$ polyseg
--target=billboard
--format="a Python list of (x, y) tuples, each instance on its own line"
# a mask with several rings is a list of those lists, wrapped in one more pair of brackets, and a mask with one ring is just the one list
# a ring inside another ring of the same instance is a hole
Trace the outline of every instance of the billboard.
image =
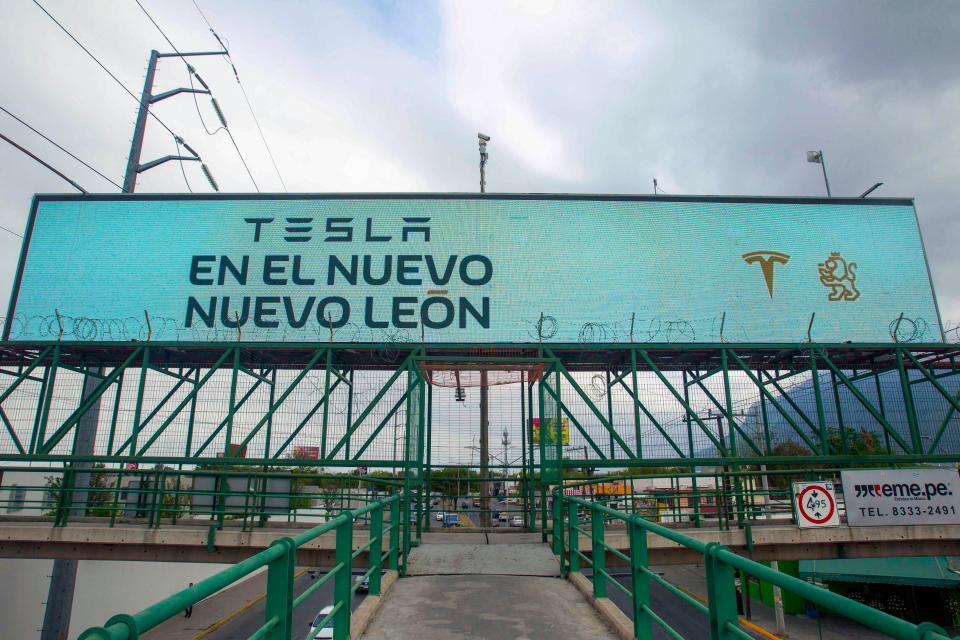
[(841, 475), (847, 521), (850, 526), (918, 525), (925, 524), (960, 524), (960, 478), (956, 469), (925, 469), (842, 471)]
[[(544, 432), (546, 435), (544, 442), (548, 444), (557, 444), (556, 421), (554, 418), (546, 418), (545, 423), (546, 427)], [(570, 424), (567, 417), (563, 417), (561, 423), (561, 444), (566, 445), (570, 445)], [(540, 418), (532, 418), (532, 440), (535, 445), (540, 444)]]
[(912, 200), (432, 194), (218, 195), (36, 196), (30, 218), (3, 335), (18, 340), (96, 340), (123, 340), (213, 341), (462, 342), (718, 342), (793, 342), (805, 340), (812, 316), (811, 337), (818, 342), (888, 341), (901, 313), (900, 341), (940, 341), (942, 332)]

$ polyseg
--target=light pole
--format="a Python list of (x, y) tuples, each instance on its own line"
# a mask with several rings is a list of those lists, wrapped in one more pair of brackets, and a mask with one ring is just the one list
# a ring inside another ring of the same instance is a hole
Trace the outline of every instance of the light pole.
[(821, 149), (817, 151), (807, 151), (807, 162), (820, 164), (822, 168), (825, 185), (828, 197), (831, 197), (830, 185), (828, 181), (823, 152)]

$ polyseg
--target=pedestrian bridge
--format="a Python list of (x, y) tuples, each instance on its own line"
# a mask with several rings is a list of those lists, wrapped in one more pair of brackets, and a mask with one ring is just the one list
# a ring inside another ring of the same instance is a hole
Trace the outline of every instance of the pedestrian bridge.
[[(45, 558), (54, 559), (232, 563), (241, 561), (265, 549), (277, 538), (299, 535), (317, 524), (280, 523), (245, 529), (240, 521), (227, 521), (219, 528), (208, 520), (179, 520), (176, 525), (151, 526), (137, 523), (115, 523), (112, 527), (106, 518), (74, 518), (65, 526), (57, 527), (48, 519), (18, 519), (0, 519), (0, 558)], [(960, 555), (960, 525), (936, 525), (800, 529), (791, 524), (765, 524), (761, 522), (746, 529), (721, 529), (714, 527), (674, 529), (688, 538), (703, 543), (718, 543), (754, 560), (813, 559), (939, 555)], [(649, 562), (660, 565), (693, 563), (701, 560), (697, 552), (675, 541), (647, 532)], [(298, 558), (303, 566), (323, 566), (332, 564), (336, 547), (335, 532), (330, 532), (319, 536), (298, 550)], [(435, 544), (456, 544), (461, 551), (486, 538), (516, 540), (519, 533), (472, 533), (467, 529), (452, 533), (424, 532), (421, 538)], [(605, 540), (611, 565), (622, 565), (622, 559), (614, 552), (629, 553), (630, 539), (625, 525), (612, 523), (607, 527)], [(370, 530), (367, 525), (357, 525), (353, 538), (355, 547), (362, 548), (369, 542)], [(581, 552), (592, 553), (592, 539), (584, 538)], [(552, 530), (552, 521), (548, 520), (547, 529)]]
[[(266, 566), (267, 586), (264, 625), (251, 637), (290, 640), (298, 630), (292, 628), (292, 610), (314, 591), (333, 580), (333, 610), (315, 625), (329, 628), (337, 640), (354, 637), (428, 640), (451, 637), (484, 638), (655, 638), (654, 629), (672, 638), (755, 639), (757, 630), (738, 618), (735, 573), (754, 577), (791, 592), (866, 629), (861, 637), (890, 637), (905, 640), (950, 640), (945, 630), (928, 623), (916, 625), (765, 566), (714, 540), (701, 539), (600, 504), (555, 492), (552, 519), (541, 533), (417, 534), (399, 518), (400, 493), (345, 512), (325, 524), (276, 537), (266, 548), (225, 570), (135, 614), (118, 614), (99, 627), (86, 630), (80, 639), (133, 640), (201, 600)], [(704, 566), (706, 594), (699, 598), (651, 569), (651, 552), (662, 547), (659, 538), (683, 549)], [(324, 566), (325, 574), (298, 596), (293, 589), (296, 567), (310, 556), (309, 548), (330, 550), (333, 561)], [(351, 598), (365, 578), (369, 580), (370, 605), (351, 612)], [(664, 593), (680, 599), (690, 611), (679, 618), (662, 608)], [(352, 572), (365, 553), (367, 569), (358, 580)], [(366, 532), (357, 529), (356, 523), (364, 518), (370, 525)], [(868, 547), (877, 541), (861, 539), (852, 544)], [(693, 618), (700, 626), (691, 632), (686, 625)], [(798, 550), (815, 543), (793, 542)], [(578, 515), (587, 513), (588, 527)], [(617, 571), (611, 558), (625, 568)], [(402, 577), (394, 582), (394, 570)]]

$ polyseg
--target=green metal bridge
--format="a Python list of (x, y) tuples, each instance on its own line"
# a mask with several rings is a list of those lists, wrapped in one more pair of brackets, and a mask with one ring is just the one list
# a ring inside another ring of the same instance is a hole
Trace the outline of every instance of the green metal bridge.
[[(269, 573), (266, 620), (255, 638), (291, 638), (290, 610), (304, 599), (291, 593), (293, 567), (321, 540), (329, 540), (335, 566), (325, 579), (336, 581), (333, 624), (339, 639), (349, 635), (352, 562), (365, 558), (373, 594), (383, 569), (404, 573), (405, 559), (439, 511), (465, 512), (464, 499), (478, 499), (479, 525), (490, 525), (494, 493), (516, 495), (515, 505), (499, 509), (541, 533), (569, 573), (590, 561), (596, 598), (606, 594), (605, 559), (628, 563), (636, 637), (646, 638), (661, 621), (645, 599), (649, 583), (660, 579), (648, 570), (648, 544), (659, 536), (704, 558), (710, 591), (706, 606), (712, 638), (749, 637), (738, 627), (731, 588), (733, 568), (755, 575), (895, 638), (945, 638), (941, 629), (905, 622), (791, 578), (684, 531), (686, 527), (744, 531), (750, 555), (752, 530), (769, 517), (790, 517), (782, 482), (761, 486), (761, 477), (824, 478), (850, 466), (956, 465), (960, 457), (960, 347), (948, 344), (633, 344), (444, 344), (80, 342), (0, 342), (0, 458), (9, 470), (38, 476), (15, 496), (9, 479), (7, 501), (58, 528), (93, 522), (110, 528), (126, 520), (150, 528), (204, 524), (210, 549), (230, 526), (269, 533), (271, 524), (313, 510), (326, 522), (278, 540), (234, 566), (135, 615), (118, 615), (82, 638), (134, 638), (185, 608), (264, 566)], [(633, 490), (615, 506), (601, 496), (563, 496), (563, 486), (601, 484), (605, 473), (626, 470), (623, 480), (653, 475), (668, 479), (670, 488), (654, 497)], [(489, 394), (489, 422), (503, 440), (486, 444), (495, 460), (475, 462), (477, 415), (469, 406), (478, 387)], [(628, 545), (604, 547), (604, 527), (623, 528)], [(657, 500), (665, 497), (675, 510), (668, 529)], [(582, 536), (590, 540), (589, 553), (577, 545)], [(680, 508), (680, 495), (689, 496), (689, 508)]]

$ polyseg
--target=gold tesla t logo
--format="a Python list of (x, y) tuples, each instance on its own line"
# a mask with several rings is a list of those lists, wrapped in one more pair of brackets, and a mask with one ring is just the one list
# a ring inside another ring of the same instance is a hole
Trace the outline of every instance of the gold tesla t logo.
[(774, 264), (786, 265), (789, 260), (790, 256), (784, 253), (773, 251), (755, 251), (743, 254), (742, 258), (748, 264), (759, 263), (770, 296), (772, 299), (774, 286)]

